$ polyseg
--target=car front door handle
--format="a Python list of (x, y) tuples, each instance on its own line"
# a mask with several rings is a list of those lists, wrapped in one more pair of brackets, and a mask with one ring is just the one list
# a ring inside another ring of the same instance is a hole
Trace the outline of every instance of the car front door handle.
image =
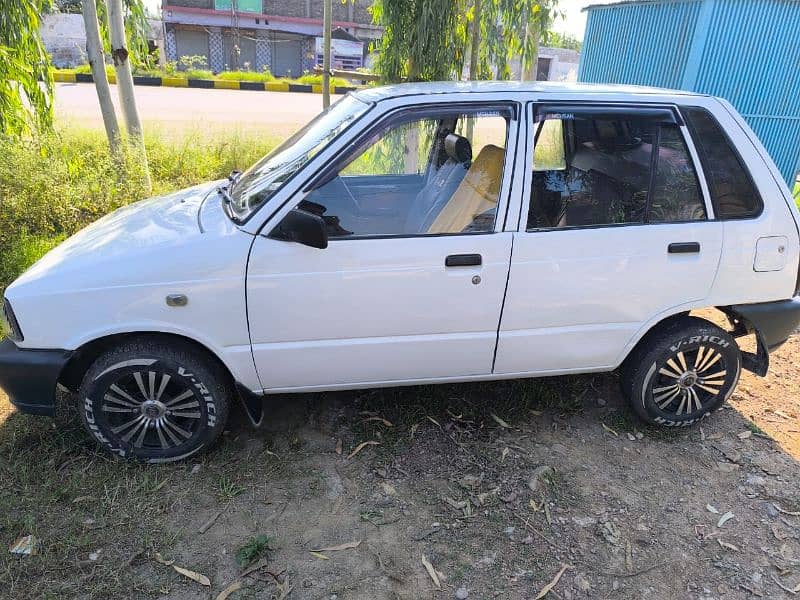
[(445, 267), (456, 267), (479, 266), (482, 264), (482, 256), (479, 254), (458, 254), (446, 256)]
[(669, 244), (668, 249), (668, 253), (673, 254), (699, 253), (701, 249), (700, 242), (681, 242), (679, 243), (673, 243)]

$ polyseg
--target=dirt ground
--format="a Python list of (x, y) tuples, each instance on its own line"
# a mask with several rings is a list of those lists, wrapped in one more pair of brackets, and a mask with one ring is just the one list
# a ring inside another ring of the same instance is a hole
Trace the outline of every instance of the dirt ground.
[[(614, 375), (279, 397), (271, 399), (266, 427), (252, 431), (239, 416), (215, 451), (187, 464), (159, 467), (136, 465), (105, 457), (79, 432), (56, 432), (50, 420), (0, 412), (0, 596), (6, 598), (217, 598), (228, 587), (231, 598), (337, 599), (504, 598), (550, 598), (689, 599), (792, 598), (800, 589), (800, 338), (796, 335), (772, 357), (772, 373), (764, 380), (746, 373), (730, 405), (696, 427), (672, 432), (641, 426), (625, 407)], [(10, 555), (7, 546), (27, 533), (40, 540), (37, 556)], [(207, 587), (176, 571), (170, 562), (210, 579)]]

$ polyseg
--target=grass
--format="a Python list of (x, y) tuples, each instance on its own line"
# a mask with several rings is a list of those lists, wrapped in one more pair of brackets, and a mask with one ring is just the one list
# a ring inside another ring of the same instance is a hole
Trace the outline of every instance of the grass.
[[(151, 195), (146, 189), (140, 164), (133, 152), (120, 164), (111, 158), (103, 133), (71, 127), (37, 139), (15, 140), (0, 138), (0, 199), (0, 291), (23, 271), (57, 243), (96, 219), (118, 207)], [(273, 137), (255, 134), (242, 134), (234, 131), (225, 134), (193, 132), (176, 139), (168, 139), (151, 133), (145, 140), (153, 186), (152, 196), (226, 176), (232, 170), (246, 168), (270, 150), (279, 140)]]
[(249, 539), (248, 542), (239, 548), (236, 553), (236, 562), (242, 568), (246, 567), (262, 557), (266, 557), (271, 549), (273, 539), (270, 535), (260, 534)]
[(794, 200), (799, 210), (800, 208), (800, 182), (799, 182), (795, 184), (795, 186), (793, 192)]

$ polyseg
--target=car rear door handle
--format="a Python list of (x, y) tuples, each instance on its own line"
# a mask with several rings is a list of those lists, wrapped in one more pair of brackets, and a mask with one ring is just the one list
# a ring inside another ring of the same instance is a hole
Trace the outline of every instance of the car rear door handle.
[(669, 244), (668, 249), (668, 253), (673, 254), (695, 253), (699, 253), (701, 249), (700, 242), (681, 242), (679, 243), (673, 243)]
[(479, 254), (459, 254), (455, 255), (450, 255), (446, 257), (445, 264), (446, 267), (455, 267), (478, 266), (482, 265), (482, 256)]

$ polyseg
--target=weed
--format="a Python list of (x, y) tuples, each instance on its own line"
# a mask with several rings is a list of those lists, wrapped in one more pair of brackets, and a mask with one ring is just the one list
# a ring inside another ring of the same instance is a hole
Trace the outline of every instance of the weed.
[(273, 537), (265, 534), (260, 534), (250, 538), (243, 546), (237, 550), (235, 556), (237, 564), (243, 569), (260, 558), (268, 556), (268, 554), (272, 549)]
[(232, 479), (226, 474), (222, 474), (219, 479), (216, 492), (218, 497), (221, 502), (226, 502), (232, 500), (243, 493), (247, 489), (236, 481)]
[(745, 422), (746, 427), (753, 433), (759, 435), (766, 436), (764, 437), (769, 437), (769, 434), (768, 434), (754, 422), (747, 420)]

